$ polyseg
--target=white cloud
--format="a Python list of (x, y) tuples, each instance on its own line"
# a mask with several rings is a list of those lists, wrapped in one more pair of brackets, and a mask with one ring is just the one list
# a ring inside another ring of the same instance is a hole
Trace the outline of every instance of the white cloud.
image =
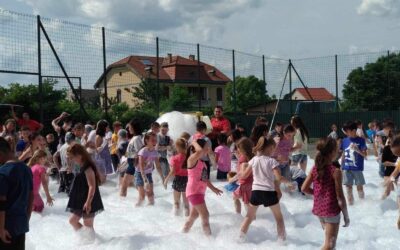
[(400, 14), (400, 0), (362, 0), (362, 2), (359, 6), (357, 10), (358, 14), (365, 15), (386, 16), (395, 16), (399, 14)]

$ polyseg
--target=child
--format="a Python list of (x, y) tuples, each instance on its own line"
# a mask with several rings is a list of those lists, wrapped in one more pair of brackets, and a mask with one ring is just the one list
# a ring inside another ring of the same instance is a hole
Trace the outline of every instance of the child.
[[(145, 146), (138, 152), (138, 165), (135, 170), (135, 181), (137, 189), (139, 194), (138, 199), (136, 206), (141, 206), (145, 198), (145, 195), (147, 195), (149, 205), (154, 205), (154, 201), (153, 182), (152, 173), (154, 169), (154, 163), (156, 166), (156, 168), (162, 180), (163, 185), (164, 183), (164, 177), (160, 165), (158, 153), (155, 148), (157, 144), (157, 138), (156, 134), (152, 132), (147, 132), (144, 137), (144, 142)], [(164, 185), (165, 189), (167, 187)]]
[(302, 120), (299, 116), (294, 116), (291, 120), (291, 124), (296, 130), (296, 132), (294, 136), (294, 143), (292, 157), (292, 161), (293, 165), (300, 165), (300, 168), (305, 172), (306, 172), (307, 164), (307, 157), (308, 159), (307, 153), (308, 149), (309, 133)]
[(28, 165), (31, 169), (33, 177), (33, 192), (34, 196), (33, 205), (33, 211), (41, 213), (44, 208), (44, 203), (39, 193), (40, 186), (42, 183), (44, 189), (48, 205), (52, 207), (54, 199), (51, 196), (49, 192), (48, 182), (46, 176), (46, 167), (45, 167), (47, 160), (47, 153), (42, 150), (37, 150), (29, 161)]
[(273, 139), (267, 139), (261, 136), (258, 142), (254, 149), (254, 153), (257, 153), (241, 171), (242, 178), (246, 178), (251, 174), (253, 174), (253, 178), (252, 191), (250, 201), (250, 205), (246, 216), (241, 227), (241, 233), (240, 238), (244, 241), (251, 222), (255, 219), (257, 210), (259, 205), (264, 205), (264, 207), (270, 207), (277, 224), (278, 239), (283, 241), (286, 239), (286, 235), (284, 221), (280, 208), (279, 201), (282, 195), (280, 188), (280, 181), (281, 177), (279, 169), (279, 163), (273, 158), (271, 156), (275, 149), (276, 144)]
[(117, 121), (116, 120), (113, 124), (113, 132), (111, 138), (111, 145), (110, 149), (111, 155), (112, 164), (114, 168), (114, 172), (116, 172), (119, 164), (119, 161), (120, 157), (118, 155), (118, 133), (122, 127), (122, 126), (121, 122)]
[[(384, 171), (384, 182), (386, 183), (395, 169), (396, 165), (397, 157), (393, 152), (396, 152), (398, 149), (396, 147), (400, 146), (392, 143), (393, 138), (389, 137), (386, 142), (386, 146), (383, 149), (381, 161), (385, 168)], [(391, 182), (390, 185), (386, 188), (385, 189), (383, 196), (382, 194), (382, 199), (386, 199), (390, 194), (390, 192), (394, 190), (394, 186)]]
[(365, 185), (365, 181), (363, 173), (364, 167), (364, 159), (367, 155), (367, 149), (365, 139), (357, 136), (357, 125), (355, 122), (351, 122), (343, 127), (343, 129), (347, 136), (342, 142), (340, 149), (343, 151), (342, 157), (343, 180), (343, 184), (347, 186), (347, 198), (350, 205), (354, 205), (354, 200), (352, 186), (355, 184), (357, 187), (359, 199), (364, 199), (365, 193), (364, 195), (363, 185)]
[(338, 137), (337, 131), (337, 127), (336, 124), (332, 124), (331, 129), (332, 131), (331, 132), (328, 136), (328, 137), (336, 140)]
[(212, 150), (212, 142), (206, 135), (207, 130), (207, 126), (205, 122), (201, 121), (198, 121), (196, 125), (196, 131), (197, 131), (191, 138), (190, 143), (194, 140), (200, 139), (204, 139), (206, 142), (208, 147), (209, 152), (208, 152), (200, 159), (206, 164), (207, 174), (207, 178), (210, 179), (211, 165), (211, 157), (210, 157), (213, 151)]
[(251, 194), (252, 189), (253, 177), (251, 173), (245, 179), (240, 175), (243, 165), (253, 158), (254, 155), (252, 151), (253, 147), (253, 144), (251, 140), (247, 138), (241, 138), (237, 144), (237, 149), (239, 156), (237, 168), (237, 174), (235, 179), (235, 177), (230, 180), (230, 182), (238, 181), (239, 187), (235, 190), (233, 198), (234, 200), (235, 210), (237, 214), (241, 214), (241, 204), (240, 200), (241, 198), (247, 210), (248, 210)]
[(157, 149), (159, 153), (160, 157), (160, 163), (162, 170), (163, 176), (165, 177), (169, 174), (170, 170), (169, 164), (167, 158), (167, 150), (171, 150), (173, 143), (172, 139), (167, 135), (169, 130), (168, 123), (164, 122), (160, 124), (161, 128), (159, 135), (158, 133), (157, 137), (158, 136), (157, 142), (158, 141)]
[(20, 138), (17, 143), (16, 146), (16, 156), (18, 157), (29, 147), (30, 141), (29, 137), (30, 137), (31, 132), (29, 128), (30, 127), (24, 126), (20, 128)]
[(342, 186), (342, 175), (340, 169), (338, 169), (332, 164), (337, 154), (337, 145), (335, 139), (331, 138), (322, 139), (318, 142), (317, 147), (318, 152), (315, 158), (315, 166), (312, 168), (311, 173), (307, 178), (302, 187), (302, 191), (314, 196), (314, 203), (312, 211), (314, 215), (318, 216), (322, 226), (325, 231), (325, 241), (322, 249), (335, 249), (339, 229), (340, 217), (340, 212), (342, 211), (345, 223), (345, 227), (349, 226), (350, 221), (347, 210), (346, 201), (344, 197)]
[[(76, 142), (74, 134), (70, 132), (67, 132), (64, 140), (65, 142), (54, 156), (54, 161), (59, 167), (60, 183), (58, 191), (58, 193), (65, 192), (68, 194), (70, 191), (72, 183), (74, 176), (74, 172), (73, 174), (74, 168), (73, 164), (67, 155), (67, 151), (69, 147), (74, 145)], [(57, 160), (60, 159), (60, 162)]]
[(188, 181), (186, 191), (186, 196), (191, 205), (190, 214), (184, 226), (183, 231), (184, 233), (188, 233), (196, 219), (200, 216), (202, 221), (202, 226), (204, 234), (208, 236), (211, 235), (211, 230), (209, 222), (209, 213), (205, 201), (205, 193), (208, 186), (215, 194), (219, 195), (223, 192), (216, 187), (208, 180), (206, 164), (200, 159), (203, 157), (210, 151), (208, 143), (203, 139), (196, 139), (188, 149), (186, 155), (186, 160), (183, 168), (188, 170)]
[[(400, 213), (400, 190), (398, 177), (400, 173), (400, 160), (397, 160), (395, 169), (394, 170), (386, 181), (385, 184), (386, 188), (390, 190), (395, 183), (397, 184), (397, 202)], [(392, 141), (391, 146), (394, 155), (395, 155), (400, 158), (400, 136), (396, 136)], [(400, 231), (400, 214), (397, 221), (397, 226)]]
[(137, 119), (132, 119), (128, 124), (128, 130), (133, 136), (128, 144), (126, 155), (127, 153), (127, 161), (128, 165), (127, 169), (120, 174), (121, 177), (123, 177), (120, 193), (120, 197), (126, 197), (128, 187), (134, 179), (135, 171), (138, 161), (138, 153), (143, 146), (143, 138), (142, 134), (143, 130), (141, 124), (141, 122)]
[[(305, 172), (298, 166), (290, 166), (290, 180), (294, 183), (291, 185), (296, 184), (298, 188), (299, 193), (300, 191), (301, 193), (301, 188), (307, 176)], [(295, 188), (294, 185), (293, 188)], [(305, 194), (303, 193), (302, 193), (303, 195)]]
[(218, 169), (217, 170), (217, 179), (220, 180), (226, 180), (227, 178), (227, 174), (230, 172), (231, 168), (231, 152), (228, 146), (227, 145), (227, 135), (222, 133), (217, 135), (217, 139), (219, 146), (215, 148), (215, 161), (216, 159)]
[(187, 142), (184, 138), (180, 138), (175, 142), (175, 146), (178, 154), (171, 157), (170, 160), (171, 169), (170, 172), (165, 179), (164, 184), (166, 187), (169, 179), (174, 176), (172, 187), (174, 190), (174, 215), (178, 215), (181, 207), (180, 204), (181, 196), (183, 201), (185, 212), (185, 216), (189, 216), (189, 205), (188, 201), (186, 197), (186, 189), (188, 177), (187, 169), (182, 169), (183, 165), (186, 160), (186, 154)]
[(275, 152), (274, 152), (272, 157), (278, 161), (279, 163), (279, 168), (281, 172), (281, 176), (284, 177), (283, 181), (287, 183), (291, 180), (290, 175), (290, 173), (289, 156), (293, 149), (293, 138), (296, 132), (295, 128), (291, 125), (286, 125), (283, 130), (283, 136), (281, 137), (276, 137), (272, 138), (277, 144)]
[[(85, 227), (94, 241), (94, 235), (95, 235), (93, 226), (95, 215), (104, 210), (102, 201), (99, 189), (100, 177), (97, 171), (97, 169), (91, 157), (83, 146), (79, 144), (74, 144), (68, 148), (68, 155), (75, 164), (79, 165), (81, 171), (76, 175), (70, 194), (70, 196), (66, 210), (72, 213), (69, 222), (76, 231), (84, 227)], [(83, 225), (79, 222), (82, 217), (83, 219)]]

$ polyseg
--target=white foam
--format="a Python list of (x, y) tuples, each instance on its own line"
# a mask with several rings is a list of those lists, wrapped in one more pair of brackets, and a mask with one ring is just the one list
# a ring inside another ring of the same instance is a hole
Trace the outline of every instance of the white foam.
[(180, 135), (184, 132), (186, 132), (192, 135), (196, 132), (196, 123), (197, 121), (194, 115), (184, 114), (180, 112), (176, 111), (172, 111), (164, 114), (160, 117), (157, 119), (157, 123), (168, 122), (169, 128), (169, 134), (174, 140), (180, 137)]

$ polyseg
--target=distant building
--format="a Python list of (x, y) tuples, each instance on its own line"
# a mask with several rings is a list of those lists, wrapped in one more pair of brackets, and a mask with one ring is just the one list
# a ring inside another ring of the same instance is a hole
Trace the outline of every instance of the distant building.
[[(77, 94), (81, 97), (83, 103), (84, 102), (98, 103), (100, 97), (100, 93), (98, 90), (94, 89), (75, 89)], [(68, 90), (67, 93), (67, 99), (70, 100), (75, 100), (75, 97), (72, 91), (73, 90)]]
[(297, 88), (292, 91), (292, 100), (311, 101), (311, 100), (318, 101), (331, 101), (335, 100), (335, 96), (330, 93), (327, 89), (323, 88), (307, 88), (307, 90), (304, 88)]
[[(200, 61), (200, 70), (198, 67), (198, 62), (192, 54), (187, 58), (177, 55), (168, 54), (167, 57), (159, 57), (159, 81), (163, 87), (160, 91), (161, 96), (169, 97), (172, 85), (182, 86), (186, 88), (196, 101), (194, 105), (198, 104), (198, 86), (200, 82), (200, 90), (201, 102), (203, 107), (218, 105), (224, 105), (225, 93), (225, 86), (231, 80), (219, 70), (213, 66)], [(107, 82), (107, 90), (108, 98), (115, 98), (116, 102), (126, 102), (130, 107), (134, 107), (139, 104), (139, 100), (134, 98), (132, 92), (132, 87), (138, 85), (143, 81), (150, 79), (153, 80), (157, 79), (157, 57), (131, 55), (108, 66), (106, 70)], [(97, 81), (94, 87), (99, 90), (102, 97), (104, 93), (104, 81), (105, 75), (103, 74)]]

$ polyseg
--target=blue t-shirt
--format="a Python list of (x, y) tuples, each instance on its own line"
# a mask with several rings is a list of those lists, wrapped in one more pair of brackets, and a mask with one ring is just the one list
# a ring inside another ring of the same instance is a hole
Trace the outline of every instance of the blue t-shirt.
[(366, 132), (369, 139), (371, 143), (374, 141), (374, 138), (376, 134), (376, 131), (374, 130), (368, 129)]
[(27, 143), (23, 140), (21, 139), (17, 142), (16, 147), (16, 152), (20, 152), (24, 151), (25, 148)]
[(10, 162), (0, 166), (0, 196), (5, 196), (7, 200), (6, 202), (5, 219), (5, 227), (13, 238), (14, 237), (21, 235), (29, 231), (28, 207), (30, 194), (33, 189), (33, 182), (31, 169), (22, 162)]
[(355, 144), (358, 147), (359, 151), (363, 151), (367, 149), (365, 141), (365, 139), (358, 137), (352, 138), (348, 137), (344, 139), (343, 140), (340, 148), (344, 153), (344, 157), (345, 155), (344, 161), (342, 165), (342, 170), (363, 171), (364, 169), (364, 157), (358, 153), (351, 149), (351, 144)]

